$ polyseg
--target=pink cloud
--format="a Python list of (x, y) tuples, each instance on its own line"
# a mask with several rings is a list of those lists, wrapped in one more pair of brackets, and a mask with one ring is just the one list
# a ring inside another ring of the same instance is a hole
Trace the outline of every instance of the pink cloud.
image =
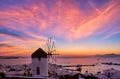
[[(57, 36), (63, 37), (67, 39), (80, 39), (85, 38), (90, 36), (95, 35), (95, 32), (98, 31), (96, 34), (99, 34), (104, 33), (100, 30), (98, 29), (102, 28), (105, 29), (109, 29), (113, 27), (107, 26), (106, 27), (103, 25), (111, 24), (115, 22), (116, 18), (119, 18), (118, 14), (119, 10), (119, 2), (117, 1), (111, 1), (105, 5), (101, 7), (101, 9), (96, 8), (94, 4), (95, 3), (90, 2), (91, 7), (94, 9), (94, 10), (91, 15), (85, 15), (85, 12), (81, 9), (76, 6), (67, 0), (66, 3), (65, 3), (59, 0), (51, 7), (50, 12), (47, 8), (46, 4), (43, 2), (39, 2), (36, 4), (32, 3), (28, 1), (28, 3), (29, 3), (33, 4), (27, 8), (18, 7), (14, 7), (10, 10), (0, 11), (0, 18), (3, 19), (8, 19), (11, 21), (2, 20), (2, 24), (1, 22), (0, 24), (6, 26), (4, 27), (12, 28), (16, 30), (20, 30), (19, 28), (21, 28), (25, 33), (29, 34), (28, 28), (35, 28), (35, 30), (40, 31), (48, 31), (49, 34), (51, 32)], [(55, 24), (54, 28), (53, 28), (52, 24)], [(32, 34), (30, 35), (34, 35), (36, 34)], [(67, 2), (67, 7), (66, 5)], [(51, 28), (53, 29), (48, 29)], [(114, 17), (114, 21), (113, 19)], [(17, 27), (16, 25), (17, 23)], [(19, 27), (18, 26), (19, 24)]]
[[(70, 40), (77, 39), (81, 39), (86, 38), (90, 36), (98, 35), (98, 33), (101, 34), (105, 32), (105, 31), (113, 28), (112, 24), (113, 26), (113, 22), (114, 24), (119, 18), (119, 11), (120, 13), (119, 6), (120, 8), (119, 2), (115, 1), (112, 1), (110, 2), (103, 7), (102, 6), (101, 10), (97, 9), (92, 3), (92, 7), (95, 9), (93, 13), (89, 16), (85, 16), (83, 11), (81, 10), (79, 10), (75, 7), (71, 7), (74, 9), (67, 9), (64, 15), (64, 18), (61, 23), (61, 20), (59, 25), (58, 23), (58, 28), (57, 26), (54, 33), (56, 33), (61, 36), (63, 36), (68, 39)], [(110, 26), (105, 26), (105, 25), (109, 25)], [(102, 27), (103, 29), (103, 30), (101, 29)], [(105, 29), (107, 30), (104, 30)]]

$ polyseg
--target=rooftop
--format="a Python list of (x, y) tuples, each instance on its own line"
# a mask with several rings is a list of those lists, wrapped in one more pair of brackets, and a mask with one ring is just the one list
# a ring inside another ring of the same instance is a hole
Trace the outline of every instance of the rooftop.
[(40, 48), (36, 50), (31, 56), (33, 58), (47, 58), (47, 53), (42, 49)]

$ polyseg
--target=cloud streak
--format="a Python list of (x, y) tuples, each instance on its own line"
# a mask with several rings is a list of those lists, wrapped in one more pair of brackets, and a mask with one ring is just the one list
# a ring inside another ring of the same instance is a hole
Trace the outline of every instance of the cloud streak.
[(16, 37), (20, 39), (24, 39), (25, 37), (22, 35), (20, 35), (24, 33), (14, 30), (13, 30), (9, 28), (10, 29), (3, 28), (1, 29), (0, 30), (0, 35), (6, 35)]
[(0, 47), (14, 47), (10, 45), (9, 44), (1, 43), (0, 43)]
[[(92, 9), (94, 9), (90, 16), (86, 15), (85, 16), (85, 12), (77, 7), (73, 6), (67, 6), (64, 11), (64, 8), (61, 14), (59, 14), (59, 18), (65, 18), (61, 20), (60, 19), (57, 25), (59, 27), (55, 27), (54, 32), (56, 34), (63, 37), (63, 36), (68, 39), (70, 40), (79, 39), (83, 39), (91, 36), (98, 35), (99, 32), (99, 35), (105, 33), (105, 32), (113, 29), (114, 28), (119, 28), (119, 26), (115, 26), (114, 24), (120, 19), (119, 14), (120, 10), (119, 12), (120, 4), (119, 6), (120, 2), (118, 1), (111, 1), (105, 5), (103, 7), (102, 6), (100, 11), (98, 8), (95, 7), (95, 6), (91, 1), (89, 5), (91, 8)], [(70, 8), (68, 9), (66, 11), (66, 8)], [(65, 6), (63, 5), (62, 5), (63, 7)], [(107, 30), (104, 30), (105, 29)]]

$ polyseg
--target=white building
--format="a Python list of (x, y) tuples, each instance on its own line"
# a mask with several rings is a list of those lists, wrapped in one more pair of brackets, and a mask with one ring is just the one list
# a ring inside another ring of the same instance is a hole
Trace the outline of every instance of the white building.
[(96, 74), (94, 75), (99, 79), (108, 79), (108, 77), (100, 72), (99, 72)]
[(47, 53), (40, 48), (34, 52), (31, 56), (32, 60), (32, 65), (31, 63), (32, 69), (31, 67), (32, 71), (32, 76), (35, 77), (44, 77), (48, 76), (48, 66)]
[(112, 68), (110, 69), (105, 70), (104, 69), (103, 74), (112, 79), (120, 79), (120, 71)]

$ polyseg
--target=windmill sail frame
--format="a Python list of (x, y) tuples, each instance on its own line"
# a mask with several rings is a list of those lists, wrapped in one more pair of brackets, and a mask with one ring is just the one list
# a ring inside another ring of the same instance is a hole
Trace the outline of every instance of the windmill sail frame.
[(55, 46), (55, 42), (51, 39), (53, 38), (49, 37), (46, 43), (47, 49), (47, 54), (49, 62), (50, 62), (50, 60), (54, 61), (52, 60), (56, 61), (54, 57), (51, 55), (55, 55), (53, 53), (56, 51)]

